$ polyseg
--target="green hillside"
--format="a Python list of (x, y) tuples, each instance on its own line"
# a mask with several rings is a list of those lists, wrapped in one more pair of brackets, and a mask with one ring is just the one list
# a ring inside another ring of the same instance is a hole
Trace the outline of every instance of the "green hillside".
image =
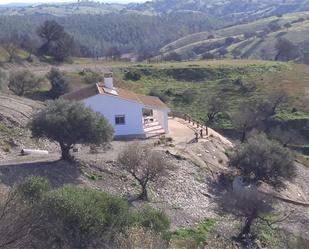
[[(189, 54), (190, 55), (197, 58), (202, 56), (205, 53), (211, 53), (216, 56), (220, 56), (218, 52), (223, 49), (227, 50), (225, 57), (230, 58), (237, 57), (235, 58), (274, 59), (276, 53), (275, 46), (277, 39), (284, 38), (289, 40), (301, 49), (304, 47), (304, 43), (309, 40), (309, 12), (299, 12), (278, 17), (278, 16), (266, 18), (245, 24), (237, 25), (211, 32), (203, 32), (190, 35), (175, 41), (165, 46), (161, 49), (161, 53), (166, 54), (173, 52), (175, 52), (185, 57)], [(227, 42), (226, 38), (233, 38), (232, 42)], [(209, 39), (210, 34), (214, 36), (214, 39)]]
[(127, 81), (120, 81), (122, 87), (128, 87), (144, 94), (154, 94), (158, 96), (169, 104), (177, 115), (182, 115), (187, 114), (196, 119), (202, 122), (207, 119), (206, 115), (207, 107), (206, 100), (213, 95), (220, 96), (221, 99), (228, 104), (225, 111), (220, 114), (216, 124), (216, 129), (229, 133), (233, 131), (234, 127), (231, 121), (234, 113), (238, 111), (241, 103), (250, 100), (265, 99), (269, 94), (279, 90), (285, 91), (289, 96), (289, 101), (281, 108), (277, 117), (274, 117), (274, 123), (282, 125), (284, 127), (292, 127), (299, 130), (305, 137), (309, 137), (309, 115), (308, 89), (309, 87), (309, 66), (290, 63), (250, 60), (223, 60), (215, 61), (201, 61), (143, 65), (137, 65), (122, 69), (120, 77)]

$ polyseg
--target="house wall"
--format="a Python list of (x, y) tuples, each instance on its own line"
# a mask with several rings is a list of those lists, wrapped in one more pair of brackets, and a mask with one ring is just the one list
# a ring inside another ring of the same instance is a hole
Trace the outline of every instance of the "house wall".
[(168, 111), (166, 110), (153, 110), (153, 117), (155, 117), (165, 131), (165, 132), (167, 135), (169, 131), (168, 128)]
[[(84, 100), (83, 99), (83, 103), (87, 106), (91, 108), (95, 111), (99, 112), (105, 116), (113, 127), (115, 132), (115, 136), (143, 135), (144, 133), (142, 121), (142, 105), (138, 103), (131, 101), (124, 100), (110, 96), (102, 95), (97, 95)], [(115, 115), (125, 115), (125, 125), (115, 125)]]

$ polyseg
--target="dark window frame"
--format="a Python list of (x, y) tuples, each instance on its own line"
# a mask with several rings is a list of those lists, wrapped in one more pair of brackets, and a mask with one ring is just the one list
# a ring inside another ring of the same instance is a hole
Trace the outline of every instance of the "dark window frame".
[(126, 123), (125, 119), (125, 115), (115, 115), (115, 125), (125, 125)]

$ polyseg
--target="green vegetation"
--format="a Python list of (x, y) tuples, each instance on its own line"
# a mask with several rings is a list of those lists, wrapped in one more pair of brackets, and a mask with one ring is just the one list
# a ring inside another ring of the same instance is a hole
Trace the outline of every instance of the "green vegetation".
[(19, 243), (28, 248), (34, 247), (43, 248), (55, 247), (60, 245), (69, 248), (83, 248), (107, 246), (111, 248), (115, 248), (118, 238), (123, 236), (123, 240), (127, 240), (126, 231), (135, 227), (144, 229), (152, 232), (157, 235), (157, 239), (164, 241), (164, 239), (161, 235), (167, 234), (169, 227), (169, 221), (166, 215), (162, 211), (158, 211), (146, 206), (141, 210), (134, 211), (130, 210), (127, 202), (122, 198), (103, 192), (69, 185), (59, 188), (53, 188), (46, 179), (36, 176), (32, 176), (26, 178), (21, 184), (11, 190), (9, 194), (1, 200), (1, 204), (0, 208), (2, 212), (0, 228), (1, 240), (1, 244), (13, 247)]
[(198, 224), (197, 227), (193, 228), (185, 228), (179, 229), (172, 233), (171, 240), (171, 242), (172, 246), (176, 246), (176, 248), (198, 248), (202, 248), (207, 245), (208, 236), (209, 232), (213, 229), (216, 223), (216, 221), (217, 220), (208, 218)]
[(283, 181), (294, 178), (296, 174), (293, 155), (289, 150), (274, 140), (269, 140), (264, 134), (260, 134), (248, 139), (246, 143), (236, 146), (234, 151), (230, 157), (229, 165), (238, 171), (245, 182), (251, 184), (258, 185), (262, 182), (265, 182), (270, 185), (276, 187), (280, 187), (283, 185)]
[(232, 119), (240, 107), (242, 103), (248, 101), (260, 103), (269, 98), (269, 94), (273, 93), (279, 89), (285, 92), (288, 96), (287, 102), (281, 105), (276, 112), (276, 116), (272, 117), (270, 125), (274, 126), (281, 125), (288, 128), (293, 124), (298, 123), (296, 127), (297, 131), (305, 135), (308, 131), (308, 126), (309, 118), (307, 114), (309, 110), (305, 104), (306, 98), (305, 93), (309, 83), (308, 78), (307, 66), (287, 63), (266, 61), (234, 60), (222, 60), (218, 61), (202, 61), (174, 63), (167, 63), (144, 65), (146, 64), (139, 64), (128, 67), (121, 70), (121, 74), (125, 80), (129, 72), (133, 75), (138, 75), (139, 80), (135, 79), (126, 82), (118, 81), (122, 86), (135, 89), (141, 93), (157, 96), (162, 100), (170, 105), (174, 113), (179, 116), (186, 114), (201, 122), (206, 122), (208, 119), (207, 115), (210, 106), (206, 104), (209, 100), (210, 96), (217, 96), (220, 101), (225, 102), (224, 108), (216, 116), (216, 121), (211, 125), (217, 129), (228, 132), (232, 132), (235, 128)]
[(28, 93), (30, 93), (37, 89), (41, 83), (42, 82), (42, 78), (37, 77), (28, 70), (22, 70), (20, 71), (12, 71), (10, 74), (8, 81), (8, 88), (18, 96), (22, 96)]
[(3, 151), (8, 152), (10, 151), (11, 147), (10, 142), (15, 139), (19, 137), (19, 133), (17, 129), (15, 128), (8, 127), (2, 123), (0, 123), (0, 147)]
[(48, 73), (46, 76), (46, 78), (50, 81), (51, 87), (51, 88), (48, 93), (50, 97), (54, 99), (58, 98), (62, 95), (70, 91), (70, 86), (69, 81), (60, 70), (56, 68), (52, 68)]

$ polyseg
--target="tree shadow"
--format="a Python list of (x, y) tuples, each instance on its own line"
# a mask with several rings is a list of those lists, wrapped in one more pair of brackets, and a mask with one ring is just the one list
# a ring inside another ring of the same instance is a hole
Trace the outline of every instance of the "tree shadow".
[(0, 182), (5, 185), (12, 186), (15, 184), (19, 183), (28, 176), (37, 176), (46, 177), (50, 182), (52, 186), (56, 187), (60, 187), (67, 184), (80, 184), (81, 182), (79, 178), (81, 172), (78, 166), (75, 162), (69, 162), (61, 160), (51, 162), (43, 162), (25, 163), (9, 165), (4, 165), (0, 166)]

